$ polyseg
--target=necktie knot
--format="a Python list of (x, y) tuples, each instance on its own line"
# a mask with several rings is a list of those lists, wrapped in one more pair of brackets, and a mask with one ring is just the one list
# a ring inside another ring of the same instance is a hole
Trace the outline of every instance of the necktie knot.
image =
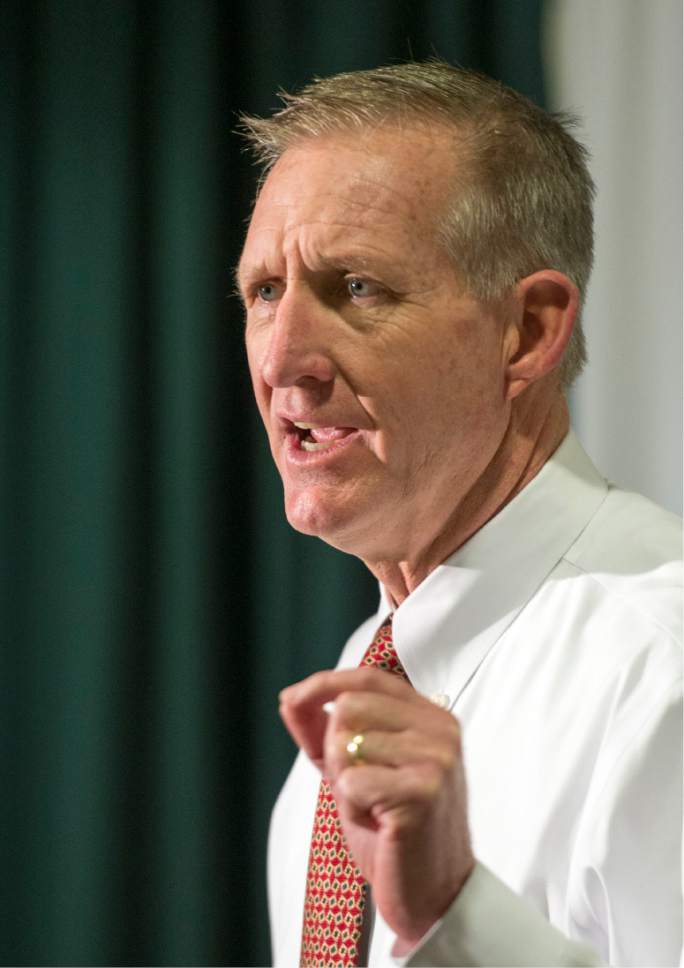
[(390, 616), (379, 629), (361, 661), (360, 666), (370, 666), (399, 675), (403, 678), (407, 678), (406, 674), (394, 648), (392, 632), (392, 617)]

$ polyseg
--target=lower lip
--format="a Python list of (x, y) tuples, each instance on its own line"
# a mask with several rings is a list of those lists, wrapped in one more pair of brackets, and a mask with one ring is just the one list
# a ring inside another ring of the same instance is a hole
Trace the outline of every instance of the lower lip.
[(337, 458), (344, 451), (360, 438), (360, 432), (356, 430), (333, 442), (325, 448), (312, 451), (308, 451), (301, 448), (299, 435), (292, 433), (287, 434), (285, 444), (286, 457), (289, 463), (304, 466), (321, 465)]

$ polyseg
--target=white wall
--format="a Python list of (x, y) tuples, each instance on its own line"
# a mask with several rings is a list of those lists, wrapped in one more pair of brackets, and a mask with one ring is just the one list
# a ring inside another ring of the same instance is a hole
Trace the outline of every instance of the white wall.
[(591, 362), (572, 393), (573, 422), (583, 444), (603, 473), (623, 486), (639, 491), (681, 514), (682, 503), (682, 0), (548, 0), (544, 39), (545, 62), (550, 108), (576, 111), (584, 120), (577, 134), (593, 155), (591, 170), (597, 184), (595, 269), (584, 316)]

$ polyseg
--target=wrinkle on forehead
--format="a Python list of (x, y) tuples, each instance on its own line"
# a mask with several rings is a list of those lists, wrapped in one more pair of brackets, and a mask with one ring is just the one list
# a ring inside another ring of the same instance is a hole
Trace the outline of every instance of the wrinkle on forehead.
[[(414, 200), (398, 190), (390, 190), (389, 186), (365, 178), (363, 173), (355, 173), (351, 176), (340, 175), (340, 184), (334, 188), (324, 189), (315, 184), (304, 184), (298, 192), (297, 207), (293, 209), (288, 187), (284, 189), (286, 197), (281, 200), (275, 192), (283, 191), (283, 183), (278, 181), (273, 195), (269, 194), (263, 200), (264, 204), (254, 212), (261, 218), (265, 209), (267, 223), (270, 215), (280, 226), (293, 224), (322, 225), (337, 223), (351, 227), (359, 227), (370, 221), (377, 221), (380, 217), (385, 222), (415, 217)], [(347, 224), (340, 220), (340, 213), (346, 209), (354, 219)]]
[[(309, 178), (302, 178), (301, 190), (304, 195), (317, 193), (319, 198), (344, 196), (349, 204), (354, 194), (360, 195), (359, 205), (394, 214), (397, 210), (397, 202), (406, 215), (416, 210), (417, 205), (434, 207), (441, 201), (454, 169), (456, 154), (453, 135), (445, 136), (443, 131), (414, 131), (410, 139), (401, 136), (401, 131), (389, 128), (354, 137), (344, 133), (304, 141), (289, 148), (280, 158), (264, 183), (260, 197), (268, 198), (270, 204), (278, 204), (277, 195), (273, 197), (273, 185), (280, 185), (282, 176), (296, 178), (300, 168), (310, 171), (312, 161), (320, 160), (319, 177), (312, 185)], [(326, 193), (322, 177), (327, 168), (332, 188)]]
[[(381, 257), (412, 255), (414, 264), (420, 260), (415, 242), (437, 243), (438, 217), (454, 162), (453, 146), (444, 139), (418, 137), (409, 142), (394, 131), (384, 131), (361, 139), (361, 144), (347, 135), (307, 141), (289, 148), (270, 171), (256, 203), (244, 249), (251, 265), (303, 259), (309, 266), (335, 260), (341, 250), (378, 253)], [(434, 264), (443, 261), (431, 245), (430, 258)]]
[[(351, 198), (343, 191), (335, 191), (311, 193), (311, 198), (318, 200), (323, 199), (336, 202), (342, 199), (347, 207), (360, 208), (365, 211), (370, 208), (375, 212), (394, 217), (397, 213), (396, 207), (389, 206), (384, 208), (374, 202), (377, 197), (377, 190), (373, 193), (369, 193), (368, 198)], [(291, 209), (291, 202), (275, 200), (268, 200), (269, 209), (275, 212), (284, 210), (289, 213)], [(352, 185), (348, 190), (355, 191), (357, 187)], [(321, 205), (316, 205), (319, 210)]]

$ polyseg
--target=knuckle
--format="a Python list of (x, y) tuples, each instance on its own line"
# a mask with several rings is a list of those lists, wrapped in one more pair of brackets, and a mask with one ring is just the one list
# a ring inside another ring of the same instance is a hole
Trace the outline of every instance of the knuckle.
[(417, 767), (412, 769), (405, 774), (405, 785), (404, 790), (406, 802), (412, 804), (414, 808), (419, 808), (429, 807), (438, 797), (443, 787), (443, 775), (441, 770), (433, 761), (425, 760)]
[(343, 691), (336, 697), (334, 709), (335, 716), (338, 721), (344, 721), (352, 713), (355, 706), (355, 696), (353, 692), (347, 691)]
[(444, 779), (444, 771), (438, 766), (434, 764), (429, 764), (423, 774), (421, 788), (422, 800), (431, 803), (438, 799), (443, 787)]
[(449, 719), (447, 731), (448, 741), (455, 755), (460, 755), (461, 747), (461, 728), (457, 719), (449, 714)]
[(356, 726), (362, 713), (362, 700), (358, 693), (350, 691), (343, 691), (336, 698), (331, 717), (331, 722), (335, 728), (341, 731), (346, 731), (353, 730)]
[(351, 767), (347, 767), (338, 774), (336, 787), (340, 794), (347, 800), (354, 800), (357, 795), (358, 779), (358, 772)]
[(435, 753), (435, 758), (439, 771), (443, 774), (450, 773), (454, 768), (456, 761), (456, 756), (453, 748), (445, 746), (440, 746)]
[(409, 747), (420, 752), (420, 759), (439, 776), (450, 773), (456, 764), (459, 755), (457, 746), (455, 742), (455, 734), (445, 735), (443, 731), (439, 733), (430, 735), (417, 733), (407, 734), (407, 738)]
[(325, 735), (323, 747), (324, 755), (327, 771), (334, 776), (339, 772), (340, 766), (343, 760), (343, 752), (344, 748), (340, 734), (328, 728)]
[(437, 801), (443, 798), (453, 787), (456, 772), (455, 767), (455, 758), (447, 753), (441, 753), (437, 756), (423, 762), (417, 772), (415, 790), (415, 795), (427, 805), (433, 805)]
[(357, 676), (361, 684), (370, 691), (374, 690), (377, 681), (377, 677), (382, 674), (377, 668), (366, 666), (359, 667)]

